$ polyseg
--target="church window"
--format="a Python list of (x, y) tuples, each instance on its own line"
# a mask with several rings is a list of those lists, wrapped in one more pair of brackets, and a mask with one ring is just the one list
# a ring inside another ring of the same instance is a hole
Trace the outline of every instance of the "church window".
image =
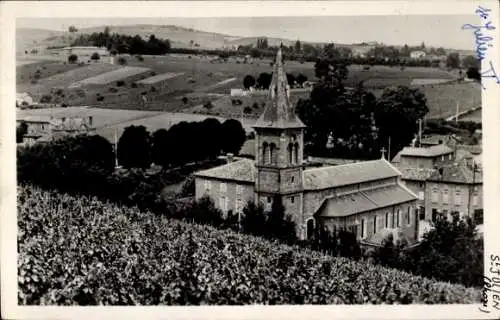
[(377, 231), (377, 218), (376, 214), (373, 218), (373, 233), (375, 234)]
[(410, 225), (411, 223), (411, 207), (408, 207), (407, 216), (407, 225)]
[(299, 163), (299, 145), (296, 141), (295, 144), (293, 146), (293, 161), (294, 159), (293, 163)]
[(269, 195), (267, 198), (267, 203), (271, 203), (272, 201), (272, 199)]
[(396, 221), (395, 217), (395, 213), (393, 210), (391, 220), (391, 227), (394, 228), (395, 228), (395, 221)]
[(273, 143), (271, 143), (269, 147), (269, 156), (268, 163), (273, 164), (275, 163), (275, 158), (276, 154), (275, 153), (276, 145)]
[(397, 215), (397, 227), (400, 227), (401, 211), (402, 210), (398, 210)]
[(431, 201), (435, 203), (438, 202), (438, 190), (437, 188), (433, 188), (432, 191), (432, 196)]
[(444, 189), (443, 192), (443, 204), (448, 204), (449, 198), (449, 193), (448, 189)]
[(389, 226), (389, 212), (386, 212), (385, 217), (385, 228), (388, 228)]
[(227, 210), (226, 205), (226, 197), (222, 196), (221, 198), (220, 196), (219, 203), (219, 209), (223, 211), (224, 212), (228, 211)]
[(268, 143), (266, 142), (263, 143), (262, 152), (262, 162), (265, 164), (268, 158), (267, 157), (268, 150), (269, 146), (268, 148)]
[(226, 183), (220, 183), (220, 192), (226, 193), (225, 192), (227, 191), (227, 187)]
[(290, 198), (290, 202), (293, 204), (295, 199), (294, 196), (291, 196)]
[(457, 189), (455, 193), (455, 205), (461, 205), (462, 201), (461, 200), (461, 190), (459, 189)]
[(365, 236), (365, 219), (361, 219), (361, 238), (364, 238)]
[(287, 150), (288, 152), (288, 159), (290, 164), (294, 163), (293, 162), (293, 145), (291, 142), (288, 146)]

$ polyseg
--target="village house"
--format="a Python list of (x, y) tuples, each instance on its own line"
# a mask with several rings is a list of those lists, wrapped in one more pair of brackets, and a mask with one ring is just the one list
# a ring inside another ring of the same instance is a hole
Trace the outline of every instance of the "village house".
[(424, 51), (414, 51), (410, 52), (410, 58), (413, 59), (418, 59), (425, 58), (426, 54)]
[(232, 211), (239, 214), (249, 200), (262, 203), (270, 210), (275, 196), (281, 197), (286, 213), (292, 217), (296, 224), (297, 234), (300, 239), (307, 239), (311, 237), (317, 224), (333, 230), (343, 228), (353, 231), (362, 242), (372, 242), (376, 234), (397, 231), (404, 233), (410, 241), (415, 241), (417, 232), (416, 195), (401, 182), (401, 172), (384, 158), (341, 165), (329, 165), (309, 169), (303, 160), (304, 136), (305, 126), (295, 113), (289, 99), (290, 90), (283, 67), (282, 53), (280, 48), (277, 54), (267, 105), (255, 125), (254, 159), (229, 159), (227, 164), (207, 170), (196, 172), (195, 177), (196, 199), (206, 196), (212, 198), (216, 206), (224, 212)]
[(25, 117), (19, 117), (17, 120), (17, 127), (24, 123), (27, 127), (27, 131), (23, 138), (22, 144), (27, 145), (31, 145), (37, 142), (44, 142), (71, 135), (72, 136), (82, 134), (91, 134), (95, 132), (95, 129), (93, 125), (93, 117), (91, 116), (85, 118), (71, 117), (67, 117), (55, 118), (51, 116), (29, 116)]

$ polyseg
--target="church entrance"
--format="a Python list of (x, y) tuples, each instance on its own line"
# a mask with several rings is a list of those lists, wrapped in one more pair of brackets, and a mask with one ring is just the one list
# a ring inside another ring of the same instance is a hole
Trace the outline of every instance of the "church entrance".
[(307, 240), (311, 240), (314, 235), (314, 219), (309, 219), (308, 221), (307, 219), (306, 230)]

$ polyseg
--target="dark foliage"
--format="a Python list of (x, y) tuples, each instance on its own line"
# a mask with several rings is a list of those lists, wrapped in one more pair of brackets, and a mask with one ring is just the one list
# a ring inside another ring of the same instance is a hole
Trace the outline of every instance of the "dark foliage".
[(126, 127), (118, 142), (117, 151), (119, 164), (126, 168), (149, 168), (151, 163), (151, 139), (150, 134), (144, 126), (133, 126)]

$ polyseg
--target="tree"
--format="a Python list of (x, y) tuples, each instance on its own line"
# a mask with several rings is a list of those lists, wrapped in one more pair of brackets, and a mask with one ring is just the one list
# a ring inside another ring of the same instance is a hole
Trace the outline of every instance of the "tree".
[(75, 54), (71, 54), (68, 58), (68, 62), (71, 63), (76, 63), (78, 60), (78, 56)]
[(295, 78), (292, 74), (288, 73), (286, 73), (286, 75), (287, 81), (290, 87), (293, 87), (295, 83), (296, 79)]
[(167, 129), (158, 129), (153, 133), (152, 138), (151, 158), (154, 163), (161, 166), (166, 167), (171, 164), (169, 156), (174, 151), (169, 149), (169, 143), (168, 139), (169, 137)]
[(294, 48), (296, 52), (300, 52), (302, 48), (301, 47), (301, 43), (298, 39), (295, 43), (295, 47)]
[(73, 26), (69, 26), (68, 31), (68, 32), (72, 33), (76, 33), (78, 30), (75, 26), (71, 25)]
[(149, 168), (151, 164), (151, 137), (145, 126), (133, 126), (126, 127), (118, 142), (117, 150), (119, 163), (126, 168)]
[(264, 89), (268, 90), (272, 80), (272, 74), (267, 73), (264, 72), (258, 75), (260, 76), (257, 79), (257, 87), (263, 89)]
[(244, 88), (248, 90), (249, 88), (254, 86), (256, 82), (254, 77), (250, 75), (246, 75), (243, 80), (243, 84)]
[(301, 73), (297, 76), (296, 80), (298, 84), (302, 87), (303, 87), (304, 83), (308, 80), (306, 76)]
[(468, 68), (466, 73), (467, 77), (467, 78), (472, 79), (479, 81), (481, 80), (481, 75), (477, 68)]
[(483, 239), (477, 235), (476, 226), (470, 218), (460, 219), (456, 214), (451, 221), (442, 216), (436, 220), (433, 229), (425, 234), (421, 243), (411, 255), (412, 263), (412, 267), (411, 271), (426, 277), (432, 277), (442, 281), (448, 281), (456, 283), (460, 283), (466, 286), (472, 286), (481, 287), (483, 284)]
[(123, 57), (121, 57), (118, 59), (118, 63), (121, 65), (125, 65), (127, 64), (127, 60)]
[(410, 88), (403, 86), (399, 86), (394, 88), (387, 88), (377, 102), (375, 113), (375, 121), (379, 130), (378, 134), (381, 146), (386, 146), (390, 137), (391, 140), (391, 158), (411, 142), (418, 130), (417, 121), (425, 116), (429, 111), (425, 95), (417, 88)]
[(249, 201), (243, 209), (241, 222), (242, 226), (242, 231), (245, 233), (260, 236), (265, 235), (263, 227), (266, 223), (266, 218), (264, 212), (264, 207), (260, 202), (257, 206), (254, 201)]
[(100, 56), (99, 53), (95, 52), (94, 52), (91, 57), (91, 60), (98, 61), (96, 60), (100, 60)]
[(295, 225), (288, 215), (286, 215), (284, 207), (282, 201), (282, 197), (279, 195), (275, 195), (273, 198), (273, 202), (271, 208), (271, 212), (268, 214), (264, 230), (265, 230), (266, 236), (272, 239), (277, 239), (283, 241), (293, 242), (296, 236)]
[(446, 61), (446, 66), (453, 69), (459, 68), (460, 64), (460, 61), (459, 54), (455, 52), (448, 54)]
[(220, 154), (222, 146), (223, 137), (222, 132), (222, 126), (218, 119), (212, 118), (207, 118), (201, 122), (201, 125), (198, 134), (199, 148), (203, 159), (207, 158), (212, 160), (217, 158)]
[(238, 154), (246, 138), (246, 133), (244, 129), (239, 121), (234, 119), (228, 119), (222, 123), (221, 130), (221, 136), (225, 138), (222, 143), (222, 149), (224, 153), (229, 153)]
[(479, 59), (471, 55), (467, 55), (462, 61), (462, 67), (466, 69), (474, 68), (478, 70), (480, 69), (481, 65)]

